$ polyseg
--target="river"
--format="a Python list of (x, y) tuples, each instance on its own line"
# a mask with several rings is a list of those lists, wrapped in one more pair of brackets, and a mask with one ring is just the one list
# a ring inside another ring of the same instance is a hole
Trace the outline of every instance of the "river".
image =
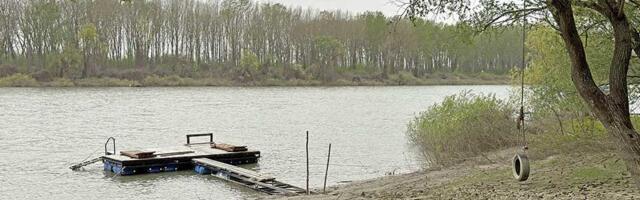
[(256, 197), (260, 194), (236, 185), (208, 176), (197, 175), (191, 171), (123, 177), (104, 172), (99, 164), (87, 166), (85, 171), (73, 172), (68, 167), (85, 159), (99, 156), (104, 152), (104, 143), (108, 137), (116, 137), (118, 150), (182, 145), (185, 141), (185, 134), (213, 132), (215, 141), (246, 146), (263, 152), (258, 164), (245, 167), (272, 175), (281, 181), (303, 187), (305, 183), (305, 132), (310, 131), (311, 188), (322, 187), (328, 144), (333, 143), (328, 185), (333, 185), (383, 176), (390, 173), (403, 173), (419, 170), (422, 165), (420, 155), (409, 142), (405, 133), (408, 122), (420, 112), (447, 96), (465, 90), (486, 93), (495, 93), (498, 97), (507, 98), (510, 86), (413, 86), (409, 87), (280, 87), (248, 88), (220, 87), (186, 88), (0, 88), (0, 199), (223, 199), (240, 199)]

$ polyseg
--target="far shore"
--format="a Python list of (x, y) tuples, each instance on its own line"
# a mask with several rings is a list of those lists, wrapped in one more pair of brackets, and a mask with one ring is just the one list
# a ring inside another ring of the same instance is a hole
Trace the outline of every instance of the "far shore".
[(0, 87), (273, 87), (317, 87), (350, 86), (425, 86), (448, 85), (501, 85), (510, 84), (510, 77), (505, 75), (493, 75), (489, 78), (460, 75), (449, 75), (440, 77), (418, 78), (413, 77), (409, 78), (395, 77), (387, 79), (338, 79), (330, 81), (308, 80), (302, 80), (296, 79), (290, 80), (270, 79), (251, 81), (237, 81), (226, 79), (202, 78), (186, 78), (174, 76), (164, 77), (153, 76), (140, 80), (133, 80), (113, 78), (108, 77), (104, 78), (71, 79), (61, 78), (45, 81), (38, 81), (27, 75), (18, 74), (13, 76), (0, 78)]

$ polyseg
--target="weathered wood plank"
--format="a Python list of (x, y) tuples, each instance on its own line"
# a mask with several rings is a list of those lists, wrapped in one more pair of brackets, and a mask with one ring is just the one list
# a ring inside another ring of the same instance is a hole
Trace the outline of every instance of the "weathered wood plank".
[(188, 154), (193, 153), (195, 153), (195, 151), (177, 151), (173, 152), (159, 153), (154, 154), (154, 155), (162, 157), (172, 156)]
[(275, 178), (270, 176), (265, 175), (254, 171), (239, 167), (220, 162), (210, 159), (205, 158), (202, 158), (198, 159), (193, 159), (194, 162), (201, 165), (227, 171), (233, 173), (239, 174), (250, 178), (253, 180), (260, 182), (272, 180), (275, 180)]
[(248, 150), (246, 146), (237, 146), (228, 144), (220, 143), (222, 144), (217, 144), (213, 143), (215, 144), (211, 144), (212, 148), (220, 149), (229, 152), (239, 152), (246, 151)]
[(133, 158), (140, 159), (147, 158), (151, 158), (155, 157), (154, 153), (156, 152), (154, 151), (139, 151), (135, 150), (137, 151), (121, 151), (120, 154), (126, 156)]

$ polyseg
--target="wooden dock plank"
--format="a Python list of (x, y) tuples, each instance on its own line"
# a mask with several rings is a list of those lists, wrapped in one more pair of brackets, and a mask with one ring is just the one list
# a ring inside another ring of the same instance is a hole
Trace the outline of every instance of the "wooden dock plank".
[(214, 168), (219, 169), (238, 174), (251, 178), (253, 180), (260, 182), (272, 180), (275, 180), (275, 178), (267, 175), (261, 174), (257, 172), (243, 168), (216, 161), (211, 159), (205, 158), (201, 158), (197, 159), (193, 159), (194, 162), (201, 165)]
[[(306, 193), (306, 190), (292, 185), (277, 181), (272, 177), (264, 175), (254, 171), (230, 165), (213, 160), (204, 158), (206, 159), (193, 159), (194, 164), (199, 167), (195, 170), (203, 174), (210, 173), (222, 179), (236, 183), (258, 191), (273, 195), (282, 195), (289, 196), (302, 194)], [(200, 172), (199, 170), (201, 166), (209, 170), (209, 172)]]

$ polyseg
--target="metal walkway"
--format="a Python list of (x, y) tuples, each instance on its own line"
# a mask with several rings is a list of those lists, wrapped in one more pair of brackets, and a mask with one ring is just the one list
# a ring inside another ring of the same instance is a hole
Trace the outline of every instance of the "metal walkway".
[(98, 157), (87, 161), (81, 162), (83, 163), (76, 164), (70, 167), (69, 168), (74, 171), (78, 170), (83, 167), (91, 164), (96, 163), (100, 161), (102, 161), (102, 157)]
[(209, 159), (205, 158), (193, 159), (195, 166), (195, 171), (200, 174), (213, 174), (220, 178), (234, 182), (258, 191), (273, 195), (279, 195), (292, 196), (306, 193), (306, 190), (292, 185), (277, 181), (273, 177), (261, 174), (257, 172)]

